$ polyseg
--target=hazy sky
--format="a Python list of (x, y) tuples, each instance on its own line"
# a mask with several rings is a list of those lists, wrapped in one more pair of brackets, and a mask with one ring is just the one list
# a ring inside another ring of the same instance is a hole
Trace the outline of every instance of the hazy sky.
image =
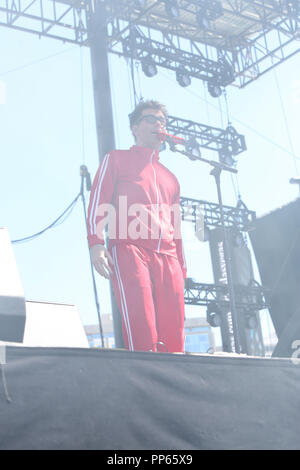
[[(99, 163), (95, 122), (90, 58), (88, 49), (3, 28), (0, 31), (0, 104), (1, 148), (0, 225), (7, 227), (12, 240), (31, 235), (43, 229), (58, 217), (77, 195), (80, 189), (79, 167), (85, 163), (93, 178)], [(258, 216), (286, 204), (298, 196), (298, 188), (289, 184), (289, 178), (298, 176), (300, 149), (299, 114), (300, 100), (300, 54), (291, 59), (243, 89), (227, 87), (229, 119), (238, 132), (245, 135), (247, 150), (238, 156), (238, 178), (222, 174), (222, 189), (225, 204), (236, 205), (238, 190), (249, 209), (256, 211)], [(98, 323), (94, 301), (82, 204), (79, 200), (71, 215), (60, 225), (32, 241), (13, 246), (27, 300), (57, 302), (77, 305), (83, 324)], [(136, 76), (138, 94), (146, 98), (152, 98), (164, 102), (172, 115), (223, 128), (228, 124), (225, 99), (214, 99), (209, 95), (203, 82), (193, 79), (190, 87), (183, 89), (177, 84), (174, 73), (161, 69), (156, 77), (147, 79), (137, 67)], [(180, 180), (182, 196), (217, 202), (215, 183), (207, 164), (189, 161), (183, 156), (166, 151), (161, 154), (161, 159)], [(112, 56), (110, 60), (113, 101), (117, 147), (126, 148), (134, 144), (128, 125), (128, 114), (134, 106), (129, 70), (125, 59)], [(213, 282), (208, 244), (201, 243), (194, 238), (192, 225), (185, 222), (183, 231), (189, 276), (200, 282)], [(97, 277), (101, 313), (111, 312), (108, 282)], [(195, 307), (189, 307), (186, 316), (198, 314), (200, 310)], [(207, 154), (203, 157), (217, 158), (216, 154)]]

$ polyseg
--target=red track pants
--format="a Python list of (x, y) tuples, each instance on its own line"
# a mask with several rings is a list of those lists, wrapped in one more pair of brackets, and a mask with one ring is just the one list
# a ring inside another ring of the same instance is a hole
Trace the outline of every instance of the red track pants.
[(111, 252), (114, 263), (114, 273), (111, 279), (113, 288), (122, 319), (122, 329), (125, 347), (130, 350), (170, 352), (184, 352), (184, 281), (181, 268), (177, 258), (163, 254), (159, 254), (130, 244), (120, 244), (112, 247)]

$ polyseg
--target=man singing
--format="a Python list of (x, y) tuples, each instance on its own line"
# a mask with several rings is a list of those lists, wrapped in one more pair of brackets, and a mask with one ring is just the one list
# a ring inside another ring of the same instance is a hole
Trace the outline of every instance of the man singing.
[[(159, 160), (159, 150), (163, 141), (166, 128), (167, 112), (165, 106), (155, 101), (147, 101), (139, 103), (130, 116), (130, 126), (135, 139), (135, 145), (128, 150), (114, 150), (104, 157), (95, 177), (90, 197), (88, 213), (88, 239), (93, 264), (98, 273), (106, 278), (110, 278), (118, 306), (121, 313), (123, 338), (126, 348), (132, 351), (184, 352), (184, 278), (186, 278), (186, 269), (181, 237), (180, 220), (180, 187), (176, 178)], [(107, 250), (104, 244), (103, 227), (108, 224), (109, 245)]]

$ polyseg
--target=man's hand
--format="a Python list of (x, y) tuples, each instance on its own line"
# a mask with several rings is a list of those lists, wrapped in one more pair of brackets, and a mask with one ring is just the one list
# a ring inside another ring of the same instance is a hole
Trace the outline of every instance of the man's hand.
[(90, 248), (90, 250), (92, 262), (96, 270), (99, 274), (107, 279), (109, 279), (110, 274), (113, 274), (112, 267), (113, 269), (113, 260), (110, 254), (104, 245), (100, 244), (98, 244)]

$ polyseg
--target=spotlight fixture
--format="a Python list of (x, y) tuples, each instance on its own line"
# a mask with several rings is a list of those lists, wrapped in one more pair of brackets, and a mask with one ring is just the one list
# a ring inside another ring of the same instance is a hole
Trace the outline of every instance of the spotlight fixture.
[(217, 327), (221, 326), (222, 318), (222, 312), (217, 302), (211, 301), (208, 305), (207, 310), (207, 314), (206, 319), (207, 317), (207, 322), (213, 327)]
[(177, 0), (165, 0), (165, 7), (166, 13), (171, 17), (169, 18), (175, 19), (179, 17), (179, 9)]
[(209, 30), (211, 29), (211, 23), (223, 15), (223, 9), (222, 5), (219, 1), (209, 0), (210, 1), (205, 1), (201, 4), (200, 8), (196, 13), (196, 21), (200, 29)]
[(150, 78), (156, 75), (157, 73), (157, 67), (153, 59), (149, 56), (148, 56), (141, 60), (142, 70), (146, 76)]
[(218, 79), (219, 84), (225, 86), (234, 81), (234, 69), (232, 64), (224, 57), (219, 57), (218, 61), (220, 72)]
[(180, 86), (185, 87), (189, 86), (191, 83), (191, 78), (189, 74), (183, 69), (180, 69), (176, 70), (176, 79)]
[(224, 147), (222, 149), (218, 151), (219, 159), (219, 161), (229, 167), (233, 167), (234, 166), (236, 162), (233, 158), (232, 154), (228, 148)]
[(207, 13), (209, 20), (214, 21), (224, 14), (223, 9), (221, 2), (216, 0), (210, 0), (208, 1), (207, 2)]
[(200, 146), (196, 140), (196, 139), (191, 137), (188, 141), (186, 141), (185, 147), (186, 151), (189, 155), (189, 158), (192, 160), (197, 160), (200, 156), (201, 158), (201, 153)]
[(244, 141), (241, 136), (239, 136), (237, 132), (233, 126), (229, 125), (228, 125), (225, 132), (225, 136), (227, 141), (226, 148), (227, 152), (231, 153), (232, 155), (236, 155), (240, 153), (241, 149), (246, 150)]
[(210, 22), (207, 16), (206, 12), (204, 8), (202, 8), (196, 12), (196, 20), (197, 24), (200, 29), (209, 30), (210, 28)]
[(208, 82), (208, 91), (211, 96), (215, 98), (216, 98), (220, 97), (222, 93), (222, 89), (221, 86), (217, 85), (213, 82)]

